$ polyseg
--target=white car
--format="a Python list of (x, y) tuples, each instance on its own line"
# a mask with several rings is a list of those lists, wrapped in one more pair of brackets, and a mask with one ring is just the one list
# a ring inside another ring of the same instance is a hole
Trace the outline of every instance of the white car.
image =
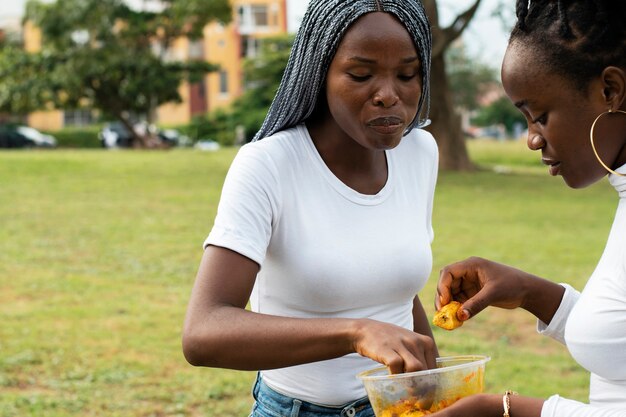
[(44, 134), (33, 128), (25, 126), (17, 126), (15, 129), (17, 133), (18, 133), (24, 137), (29, 141), (32, 142), (33, 146), (42, 147), (57, 147), (57, 142), (56, 138), (48, 134)]
[(220, 147), (219, 143), (210, 139), (206, 139), (204, 140), (200, 140), (195, 143), (194, 148), (203, 151), (215, 151), (220, 149)]

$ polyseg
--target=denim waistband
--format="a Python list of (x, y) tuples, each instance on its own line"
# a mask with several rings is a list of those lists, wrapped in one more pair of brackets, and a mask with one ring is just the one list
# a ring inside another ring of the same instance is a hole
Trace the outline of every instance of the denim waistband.
[(259, 373), (253, 389), (253, 395), (257, 403), (268, 412), (277, 417), (307, 417), (311, 416), (336, 417), (354, 417), (359, 415), (363, 415), (362, 411), (368, 411), (367, 415), (375, 416), (374, 415), (367, 397), (362, 398), (352, 402), (337, 406), (326, 406), (308, 402), (287, 396), (276, 391), (263, 382), (262, 378)]

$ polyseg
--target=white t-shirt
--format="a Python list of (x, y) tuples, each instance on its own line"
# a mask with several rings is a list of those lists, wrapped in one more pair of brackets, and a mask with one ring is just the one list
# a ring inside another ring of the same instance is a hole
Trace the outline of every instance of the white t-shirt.
[[(273, 315), (302, 318), (369, 318), (413, 329), (412, 300), (425, 283), (432, 269), (431, 242), (433, 238), (431, 218), (438, 163), (438, 151), (433, 137), (423, 130), (412, 130), (395, 149), (385, 151), (388, 164), (388, 179), (383, 189), (375, 195), (360, 194), (343, 183), (330, 171), (317, 151), (304, 124), (243, 146), (233, 162), (225, 181), (214, 226), (204, 244), (230, 248), (262, 265), (250, 299), (252, 311)], [(364, 388), (355, 375), (380, 364), (357, 354), (351, 354), (339, 358), (261, 372), (265, 382), (279, 392), (305, 401), (328, 405), (340, 405), (365, 396)]]
[[(605, 250), (594, 272), (583, 290), (580, 294), (567, 285), (563, 300), (549, 326), (539, 322), (538, 327), (539, 331), (565, 343), (569, 351), (577, 362), (591, 373), (590, 380), (590, 398), (588, 404), (562, 398), (557, 395), (550, 397), (545, 403), (542, 410), (542, 417), (626, 417), (626, 177), (621, 177), (611, 174), (609, 180), (619, 193), (620, 199), (616, 215)], [(626, 165), (617, 170), (626, 174)]]

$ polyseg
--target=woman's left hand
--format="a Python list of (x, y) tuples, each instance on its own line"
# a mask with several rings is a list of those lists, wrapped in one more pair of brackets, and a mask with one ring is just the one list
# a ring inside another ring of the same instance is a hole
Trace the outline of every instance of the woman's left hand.
[(478, 394), (463, 398), (456, 402), (452, 405), (440, 411), (430, 415), (430, 417), (502, 417), (503, 413), (502, 402), (502, 396), (491, 394)]
[[(499, 417), (503, 416), (504, 408), (502, 395), (494, 394), (475, 394), (461, 399), (450, 406), (436, 413), (429, 415), (432, 417)], [(509, 397), (509, 403), (511, 414), (516, 417), (540, 417), (544, 401), (543, 399), (513, 395)]]

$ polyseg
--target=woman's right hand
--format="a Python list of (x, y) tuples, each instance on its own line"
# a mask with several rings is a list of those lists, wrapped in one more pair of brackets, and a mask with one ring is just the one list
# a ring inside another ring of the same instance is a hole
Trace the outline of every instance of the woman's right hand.
[(437, 310), (452, 301), (457, 301), (463, 304), (457, 315), (460, 320), (466, 320), (474, 316), (490, 305), (507, 309), (512, 309), (522, 306), (525, 298), (528, 279), (533, 276), (515, 268), (477, 257), (473, 257), (447, 266), (441, 270), (437, 288), (437, 295), (435, 302)]
[(462, 307), (457, 314), (459, 320), (465, 321), (474, 316), (489, 306), (511, 309), (521, 307), (529, 311), (545, 323), (549, 323), (560, 303), (564, 290), (562, 286), (512, 267), (477, 257), (472, 257), (463, 261), (448, 265), (442, 269), (437, 286), (437, 295), (435, 301), (436, 308), (439, 309), (453, 300), (462, 303)]
[(398, 326), (369, 319), (359, 319), (357, 323), (354, 339), (354, 350), (361, 355), (372, 359), (387, 366), (392, 374), (435, 368), (437, 352), (435, 342), (431, 337), (414, 332)]

